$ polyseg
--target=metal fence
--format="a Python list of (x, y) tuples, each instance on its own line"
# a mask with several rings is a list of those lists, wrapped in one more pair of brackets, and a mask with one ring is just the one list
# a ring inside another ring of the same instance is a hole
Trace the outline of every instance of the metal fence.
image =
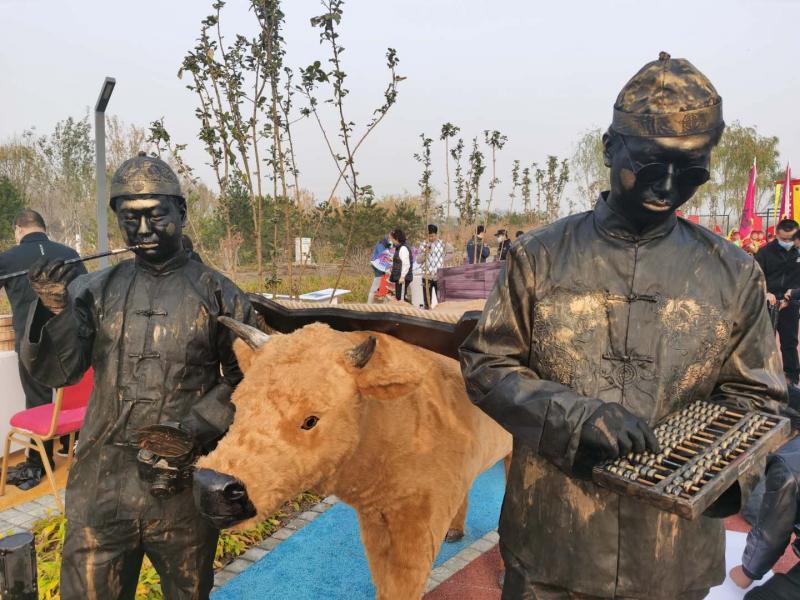
[[(711, 229), (718, 226), (722, 233), (727, 235), (731, 229), (739, 227), (739, 216), (730, 213), (724, 214), (710, 214), (691, 215), (692, 219), (699, 218), (699, 224)], [(756, 216), (760, 218), (762, 228), (765, 232), (769, 227), (772, 227), (778, 223), (777, 212), (772, 207), (766, 210), (756, 212)]]

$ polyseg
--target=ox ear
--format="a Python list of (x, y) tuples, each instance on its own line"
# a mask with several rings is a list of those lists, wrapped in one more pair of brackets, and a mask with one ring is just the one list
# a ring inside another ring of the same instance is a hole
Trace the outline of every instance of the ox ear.
[(375, 337), (370, 335), (365, 341), (352, 348), (345, 353), (346, 358), (349, 364), (361, 370), (366, 365), (372, 357), (375, 351), (377, 340)]
[(394, 400), (412, 392), (419, 387), (424, 375), (430, 368), (430, 361), (426, 361), (426, 357), (420, 355), (421, 350), (412, 347), (390, 336), (380, 337), (380, 348), (376, 348), (377, 336), (371, 336), (348, 351), (346, 365), (353, 377), (357, 386), (364, 397), (377, 400)]

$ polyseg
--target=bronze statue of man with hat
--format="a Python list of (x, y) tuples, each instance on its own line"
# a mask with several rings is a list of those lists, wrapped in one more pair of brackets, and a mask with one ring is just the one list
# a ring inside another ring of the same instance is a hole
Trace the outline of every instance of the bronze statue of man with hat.
[(721, 98), (709, 80), (688, 61), (663, 54), (643, 67), (624, 87), (615, 102), (611, 126), (603, 138), (605, 162), (610, 169), (611, 190), (601, 193), (593, 209), (529, 232), (514, 243), (476, 329), (461, 347), (462, 368), (471, 400), (514, 435), (514, 450), (500, 524), (500, 546), (506, 569), (503, 599), (637, 598), (657, 600), (700, 599), (725, 578), (723, 516), (735, 513), (750, 490), (744, 481), (732, 486), (701, 519), (690, 521), (596, 486), (590, 479), (591, 468), (603, 460), (634, 452), (659, 449), (651, 428), (660, 419), (693, 401), (706, 400), (776, 412), (785, 400), (786, 387), (766, 306), (763, 275), (751, 256), (706, 229), (677, 217), (676, 212), (709, 178), (709, 161), (724, 129)]
[(255, 325), (253, 311), (246, 295), (220, 273), (188, 257), (181, 242), (187, 207), (178, 179), (170, 167), (160, 159), (142, 153), (120, 165), (111, 182), (111, 204), (126, 243), (134, 248), (135, 258), (77, 278), (70, 264), (42, 261), (30, 270), (31, 285), (40, 297), (29, 318), (21, 358), (34, 377), (53, 388), (75, 383), (92, 367), (95, 385), (66, 489), (67, 528), (62, 557), (60, 594), (64, 600), (133, 599), (143, 557), (148, 556), (159, 574), (165, 599), (207, 599), (213, 584), (213, 564), (219, 531), (196, 510), (191, 487), (191, 464), (197, 456), (210, 450), (231, 424), (234, 412), (230, 394), (243, 376), (232, 350), (233, 334), (216, 320), (223, 315)]

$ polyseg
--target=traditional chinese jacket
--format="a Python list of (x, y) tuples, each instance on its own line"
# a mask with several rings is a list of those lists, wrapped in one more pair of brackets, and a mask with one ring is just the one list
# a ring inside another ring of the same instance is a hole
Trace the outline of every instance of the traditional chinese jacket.
[(624, 217), (612, 211), (602, 195), (593, 210), (527, 233), (515, 243), (475, 330), (461, 348), (462, 368), (471, 400), (514, 435), (514, 451), (500, 523), (501, 546), (525, 566), (531, 580), (594, 596), (676, 599), (682, 592), (707, 589), (725, 579), (723, 521), (705, 517), (692, 522), (596, 486), (576, 459), (581, 429), (588, 417), (604, 402), (618, 402), (651, 425), (692, 401), (710, 399), (774, 412), (785, 399), (786, 387), (766, 307), (763, 277), (753, 258), (707, 230), (674, 216), (639, 235)]
[(39, 303), (31, 313), (22, 347), (22, 359), (34, 378), (54, 388), (77, 382), (91, 365), (94, 369), (94, 385), (74, 463), (69, 474), (66, 496), (67, 519), (89, 526), (99, 526), (118, 520), (153, 520), (196, 513), (190, 489), (162, 501), (149, 494), (149, 483), (140, 479), (137, 467), (137, 431), (144, 426), (167, 421), (190, 422), (201, 443), (207, 445), (224, 434), (233, 419), (234, 409), (229, 397), (242, 376), (232, 349), (234, 334), (216, 320), (221, 314), (255, 325), (252, 308), (245, 294), (225, 277), (181, 252), (159, 270), (138, 258), (76, 279), (70, 286), (71, 305), (55, 317)]

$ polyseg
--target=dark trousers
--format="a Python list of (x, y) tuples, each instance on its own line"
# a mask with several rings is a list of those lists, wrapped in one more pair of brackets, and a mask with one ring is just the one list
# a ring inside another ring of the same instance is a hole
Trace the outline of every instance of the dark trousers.
[(793, 304), (779, 312), (777, 328), (780, 344), (784, 371), (793, 382), (797, 383), (797, 379), (800, 374), (800, 361), (798, 358), (798, 328), (800, 324), (800, 310)]
[(800, 564), (796, 564), (790, 571), (785, 574), (777, 574), (765, 583), (749, 591), (744, 597), (745, 600), (797, 600), (800, 596)]
[(205, 518), (194, 515), (151, 521), (119, 521), (99, 527), (89, 527), (68, 521), (62, 556), (60, 591), (62, 600), (134, 600), (140, 570), (144, 555), (148, 556), (160, 577), (164, 600), (206, 600), (213, 586), (213, 565), (219, 532)]
[(438, 299), (438, 284), (437, 280), (432, 280), (423, 278), (424, 302), (424, 307), (428, 310), (431, 306), (432, 291), (437, 291), (437, 301)]
[(397, 300), (403, 301), (405, 300), (405, 296), (407, 289), (407, 285), (403, 282), (396, 282), (395, 285), (395, 296)]
[[(52, 402), (52, 389), (36, 381), (28, 372), (20, 360), (18, 360), (18, 368), (20, 380), (25, 396), (27, 409), (44, 405)], [(40, 464), (42, 462), (39, 453), (29, 450), (28, 455), (29, 462)], [(51, 460), (53, 455), (53, 442), (49, 441), (44, 444), (47, 455)]]

